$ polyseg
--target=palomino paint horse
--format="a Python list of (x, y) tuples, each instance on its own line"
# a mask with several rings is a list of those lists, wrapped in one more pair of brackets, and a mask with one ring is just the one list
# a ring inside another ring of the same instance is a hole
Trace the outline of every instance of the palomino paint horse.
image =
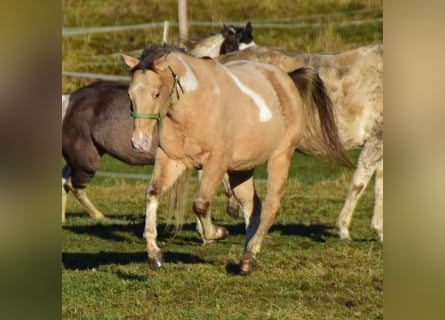
[[(100, 165), (100, 159), (103, 154), (108, 154), (125, 163), (132, 165), (149, 165), (154, 163), (154, 146), (152, 152), (144, 154), (136, 152), (131, 146), (130, 139), (133, 129), (133, 121), (129, 114), (131, 101), (128, 97), (128, 85), (106, 81), (100, 81), (81, 88), (70, 94), (62, 94), (62, 152), (67, 164), (62, 171), (62, 223), (65, 219), (67, 192), (71, 191), (92, 218), (97, 219), (105, 218), (103, 213), (97, 209), (87, 195), (86, 188)], [(252, 29), (249, 21), (244, 29), (225, 24), (220, 34), (211, 36), (193, 44), (192, 53), (199, 57), (214, 51), (217, 47), (220, 53), (225, 53), (245, 48), (253, 44)]]
[[(231, 53), (216, 59), (220, 62), (225, 63), (236, 60), (244, 59), (273, 64), (287, 72), (305, 66), (311, 66), (317, 70), (326, 86), (330, 97), (333, 101), (336, 108), (335, 116), (342, 142), (347, 150), (362, 147), (359, 159), (351, 182), (346, 200), (337, 220), (340, 238), (344, 240), (350, 240), (349, 227), (352, 216), (357, 203), (373, 174), (376, 173), (374, 190), (375, 194), (374, 214), (371, 223), (371, 227), (377, 234), (379, 239), (383, 242), (383, 44), (377, 44), (333, 55), (300, 54), (293, 55), (281, 50), (258, 46), (249, 48), (242, 52)], [(322, 153), (320, 149), (310, 145), (311, 141), (304, 138), (297, 144), (297, 149), (306, 153), (316, 155)]]
[[(297, 144), (306, 133), (306, 128), (317, 112), (325, 141), (325, 151), (343, 163), (348, 162), (336, 130), (331, 103), (320, 78), (311, 68), (303, 68), (288, 74), (272, 65), (247, 61), (237, 61), (222, 65), (211, 59), (197, 59), (172, 47), (155, 45), (144, 50), (140, 59), (122, 56), (132, 73), (129, 95), (132, 102), (135, 127), (132, 138), (133, 147), (142, 152), (150, 152), (158, 137), (153, 134), (159, 124), (159, 145), (157, 149), (153, 174), (147, 190), (147, 211), (144, 235), (146, 239), (148, 256), (151, 268), (159, 268), (162, 263), (162, 253), (156, 242), (156, 215), (161, 194), (171, 186), (186, 169), (202, 169), (202, 175), (193, 204), (193, 210), (201, 222), (205, 239), (212, 240), (224, 238), (227, 234), (227, 229), (212, 224), (209, 209), (216, 187), (220, 184), (224, 174), (228, 172), (232, 190), (243, 210), (246, 222), (246, 244), (240, 267), (241, 273), (250, 273), (254, 268), (257, 254), (260, 250), (264, 239), (278, 212), (287, 177), (291, 157)], [(267, 161), (268, 170), (267, 189), (262, 208), (253, 186), (253, 168)]]

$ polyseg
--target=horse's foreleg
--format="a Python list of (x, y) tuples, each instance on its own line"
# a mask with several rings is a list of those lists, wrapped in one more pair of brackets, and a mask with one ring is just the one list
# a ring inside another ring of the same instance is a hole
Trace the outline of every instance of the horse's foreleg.
[(65, 189), (64, 185), (62, 185), (62, 224), (65, 223), (66, 219), (65, 217), (66, 207), (67, 193)]
[(223, 227), (214, 225), (211, 220), (211, 216), (209, 210), (210, 203), (217, 187), (220, 183), (225, 172), (225, 168), (221, 167), (218, 157), (214, 161), (208, 160), (203, 169), (202, 172), (198, 190), (193, 203), (193, 210), (199, 219), (201, 224), (203, 239), (205, 243), (212, 240), (224, 239), (228, 234), (228, 230)]
[(65, 223), (66, 219), (66, 205), (68, 188), (65, 186), (67, 182), (71, 175), (71, 168), (69, 165), (65, 165), (63, 169), (62, 170), (62, 223)]
[(358, 201), (362, 195), (369, 181), (376, 169), (378, 163), (382, 158), (383, 147), (381, 142), (376, 139), (371, 139), (366, 142), (360, 154), (356, 169), (354, 172), (347, 196), (343, 207), (337, 219), (337, 226), (339, 230), (339, 235), (341, 240), (352, 241), (349, 232), (349, 227), (353, 213)]
[(371, 228), (376, 232), (378, 236), (380, 241), (383, 241), (383, 159), (377, 165), (374, 190), (375, 196), (374, 212), (373, 217), (371, 223)]
[(156, 154), (156, 158), (151, 181), (150, 182), (147, 187), (146, 196), (146, 216), (144, 232), (144, 236), (146, 240), (146, 247), (149, 259), (149, 264), (152, 269), (156, 269), (160, 268), (163, 262), (162, 252), (156, 243), (157, 236), (156, 219), (157, 211), (161, 195), (165, 191), (174, 184), (174, 183), (186, 169), (182, 162), (173, 160), (169, 158), (162, 149), (158, 148)]
[(240, 265), (240, 269), (241, 273), (246, 274), (252, 272), (256, 265), (256, 256), (260, 251), (268, 231), (272, 225), (279, 211), (281, 198), (283, 194), (288, 175), (290, 160), (293, 150), (290, 149), (286, 152), (275, 156), (269, 159), (267, 167), (268, 174), (267, 183), (267, 190), (261, 210), (260, 221), (252, 238), (246, 238), (246, 247)]
[[(216, 240), (214, 239), (209, 240), (204, 237), (204, 231), (199, 217), (197, 216), (196, 230), (199, 234), (200, 235), (203, 242), (203, 245), (213, 244)], [(227, 196), (229, 196), (227, 193), (226, 184), (227, 182), (227, 187), (230, 191), (231, 194), (230, 186), (228, 180), (228, 175), (226, 174), (225, 174), (223, 179), (227, 179), (227, 181), (223, 180), (224, 186), (226, 193)], [(198, 173), (198, 181), (201, 181), (202, 171), (203, 170), (199, 170)], [(237, 200), (233, 197), (233, 193), (232, 196), (233, 202)], [(218, 228), (215, 226), (211, 227), (209, 228)], [(222, 237), (225, 238), (225, 236)]]

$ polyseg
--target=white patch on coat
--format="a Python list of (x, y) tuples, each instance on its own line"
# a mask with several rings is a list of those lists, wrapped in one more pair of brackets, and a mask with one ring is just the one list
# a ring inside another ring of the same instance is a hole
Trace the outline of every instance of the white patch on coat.
[(217, 83), (215, 81), (214, 84), (214, 94), (216, 95), (220, 95), (220, 89)]
[(230, 70), (223, 65), (221, 65), (223, 68), (229, 75), (242, 92), (251, 98), (255, 103), (259, 110), (259, 118), (261, 122), (266, 122), (272, 119), (272, 113), (263, 98), (255, 92), (253, 91), (242, 83)]
[(198, 83), (196, 78), (193, 72), (190, 67), (182, 58), (183, 57), (178, 56), (178, 60), (182, 63), (185, 68), (186, 71), (184, 76), (180, 77), (180, 80), (181, 84), (186, 91), (193, 91), (197, 89), (198, 87)]
[(256, 43), (253, 41), (251, 41), (251, 42), (247, 44), (245, 43), (241, 43), (239, 44), (239, 48), (240, 52), (242, 50), (248, 49), (247, 48), (256, 46)]
[(62, 122), (64, 118), (69, 104), (70, 94), (63, 94), (62, 97)]

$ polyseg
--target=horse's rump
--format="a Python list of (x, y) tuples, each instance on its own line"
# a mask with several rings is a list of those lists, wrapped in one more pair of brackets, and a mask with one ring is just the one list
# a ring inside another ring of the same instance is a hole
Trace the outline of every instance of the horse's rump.
[[(317, 70), (326, 87), (327, 92), (335, 107), (334, 112), (335, 118), (343, 145), (348, 149), (362, 146), (371, 133), (376, 121), (383, 121), (383, 45), (379, 44), (359, 48), (341, 53), (329, 55), (309, 54), (292, 54), (279, 49), (257, 46), (241, 51), (231, 53), (215, 58), (222, 63), (243, 59), (269, 63), (279, 67), (287, 72), (291, 72), (304, 66), (309, 66)], [(309, 139), (303, 138), (297, 148), (307, 153), (322, 154), (319, 148), (311, 147)], [(319, 142), (322, 133), (315, 125), (313, 133), (318, 135)]]

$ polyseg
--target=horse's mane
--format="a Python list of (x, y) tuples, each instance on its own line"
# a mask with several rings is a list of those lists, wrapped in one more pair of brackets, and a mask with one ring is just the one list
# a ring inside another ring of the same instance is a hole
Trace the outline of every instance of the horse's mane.
[(154, 62), (161, 58), (163, 56), (171, 52), (177, 52), (186, 53), (184, 49), (173, 45), (164, 44), (160, 45), (158, 44), (154, 44), (144, 49), (142, 54), (139, 59), (139, 63), (133, 67), (130, 71), (134, 72), (137, 70), (154, 70)]
[(225, 40), (222, 34), (218, 33), (219, 34), (214, 34), (202, 39), (188, 39), (184, 38), (183, 43), (187, 51), (194, 56), (198, 57), (202, 57), (208, 55), (209, 50), (219, 45), (220, 46)]

